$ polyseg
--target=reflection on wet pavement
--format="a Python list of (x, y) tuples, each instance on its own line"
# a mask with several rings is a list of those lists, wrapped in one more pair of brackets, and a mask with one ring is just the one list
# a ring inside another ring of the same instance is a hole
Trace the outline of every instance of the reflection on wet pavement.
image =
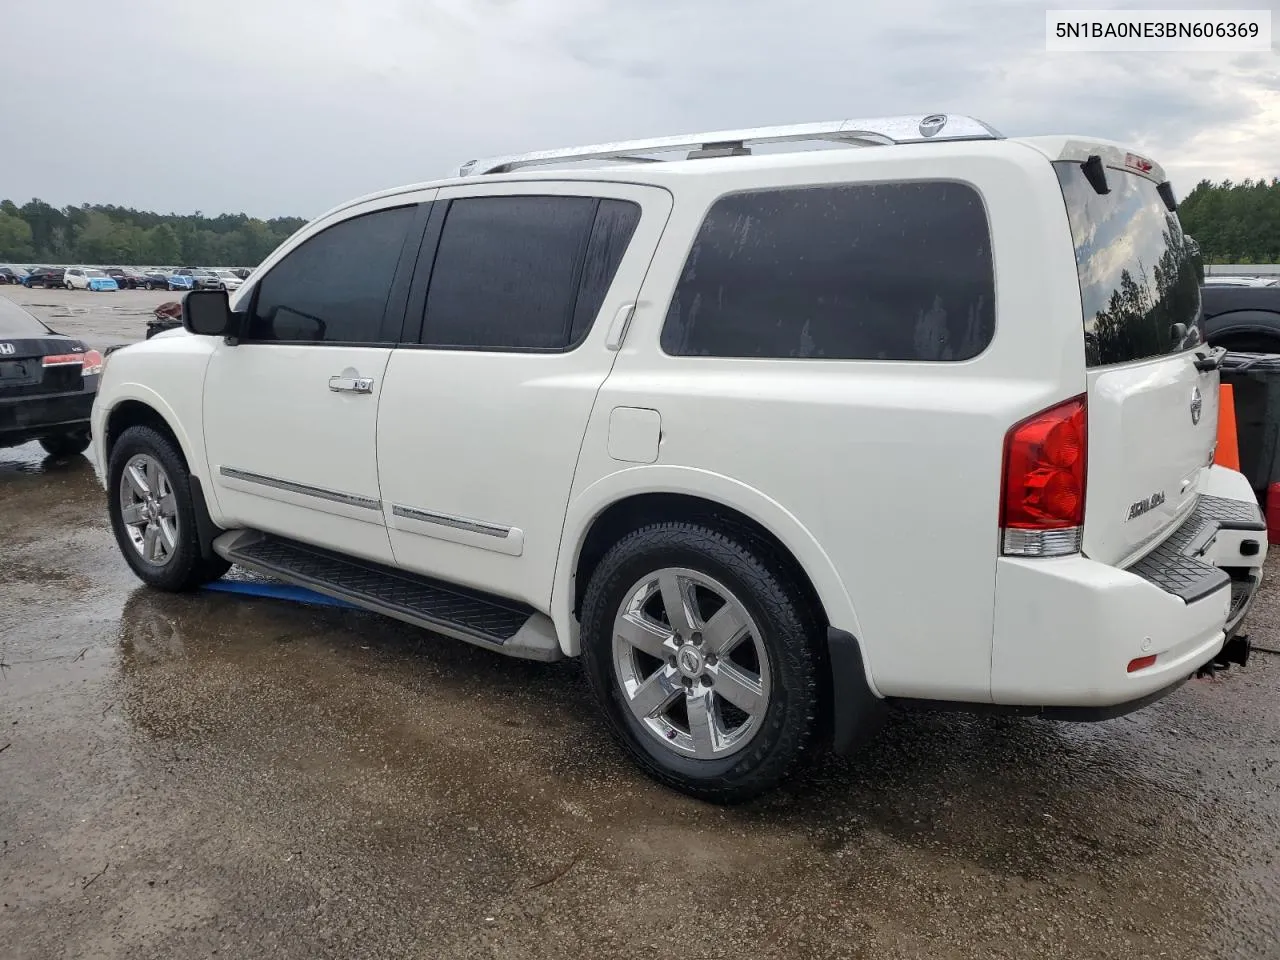
[[(0, 931), (5, 957), (178, 957), (218, 955), (290, 957), (1136, 957), (1275, 956), (1280, 935), (1280, 780), (1275, 657), (1187, 687), (1146, 711), (1098, 726), (951, 716), (903, 716), (856, 759), (829, 763), (764, 803), (730, 811), (702, 805), (651, 785), (617, 753), (600, 725), (575, 665), (512, 661), (359, 612), (208, 593), (172, 597), (141, 588), (118, 556), (103, 509), (104, 497), (87, 459), (48, 463), (33, 444), (0, 455)], [(1254, 641), (1280, 647), (1276, 598), (1268, 594), (1250, 618)]]

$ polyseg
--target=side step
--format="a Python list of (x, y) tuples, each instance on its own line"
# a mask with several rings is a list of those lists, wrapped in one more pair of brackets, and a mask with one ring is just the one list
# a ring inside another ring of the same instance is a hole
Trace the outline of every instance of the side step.
[(213, 542), (213, 550), (226, 560), (256, 572), (311, 589), (401, 621), (488, 648), (512, 657), (544, 661), (559, 660), (562, 654), (551, 619), (525, 604), (282, 538), (247, 529), (224, 533)]

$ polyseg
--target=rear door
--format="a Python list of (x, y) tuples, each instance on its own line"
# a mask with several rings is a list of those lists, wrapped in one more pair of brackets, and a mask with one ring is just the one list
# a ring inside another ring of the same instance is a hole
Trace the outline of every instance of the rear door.
[(1075, 247), (1083, 308), (1088, 392), (1088, 468), (1083, 552), (1106, 563), (1125, 563), (1192, 509), (1204, 471), (1210, 463), (1217, 433), (1218, 373), (1198, 370), (1195, 362), (1208, 352), (1199, 335), (1200, 293), (1194, 248), (1183, 233), (1176, 214), (1166, 203), (1156, 180), (1137, 169), (1159, 170), (1149, 163), (1127, 154), (1118, 166), (1105, 167), (1104, 193), (1086, 175), (1087, 164), (1064, 160), (1054, 164), (1065, 200)]
[(566, 507), (583, 436), (596, 396), (616, 357), (609, 341), (628, 319), (671, 208), (670, 195), (661, 189), (623, 184), (541, 181), (527, 184), (471, 185), (441, 189), (426, 237), (405, 322), (416, 343), (393, 351), (378, 419), (378, 465), (385, 516), (398, 565), (547, 608)]

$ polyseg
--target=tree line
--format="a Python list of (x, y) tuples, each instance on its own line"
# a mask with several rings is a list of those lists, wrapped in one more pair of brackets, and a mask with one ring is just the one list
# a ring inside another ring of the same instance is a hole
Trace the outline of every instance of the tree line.
[(1268, 181), (1246, 179), (1236, 184), (1228, 180), (1218, 184), (1203, 179), (1179, 204), (1178, 214), (1184, 230), (1198, 242), (1207, 263), (1230, 264), (1280, 264), (1280, 179), (1273, 178)]
[[(240, 214), (224, 214), (212, 219), (201, 215), (160, 214), (108, 205), (90, 205), (56, 208), (36, 198), (20, 207), (10, 200), (0, 201), (0, 263), (62, 263), (229, 266), (254, 266), (306, 222), (302, 218), (284, 217), (263, 220)], [(1178, 205), (1183, 228), (1199, 242), (1207, 263), (1245, 264), (1280, 263), (1280, 179), (1214, 183), (1203, 179)]]
[(212, 219), (198, 212), (188, 215), (155, 213), (108, 205), (69, 206), (60, 209), (36, 198), (21, 206), (9, 200), (0, 201), (0, 263), (86, 263), (92, 265), (218, 266), (253, 267), (307, 221), (292, 216), (264, 220), (240, 214), (224, 214)]

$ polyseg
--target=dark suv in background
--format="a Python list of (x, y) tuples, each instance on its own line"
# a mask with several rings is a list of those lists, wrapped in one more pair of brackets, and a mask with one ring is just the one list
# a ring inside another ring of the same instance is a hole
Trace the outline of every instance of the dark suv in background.
[(46, 288), (61, 288), (65, 286), (65, 268), (36, 267), (23, 281), (23, 285), (29, 288), (41, 287)]

